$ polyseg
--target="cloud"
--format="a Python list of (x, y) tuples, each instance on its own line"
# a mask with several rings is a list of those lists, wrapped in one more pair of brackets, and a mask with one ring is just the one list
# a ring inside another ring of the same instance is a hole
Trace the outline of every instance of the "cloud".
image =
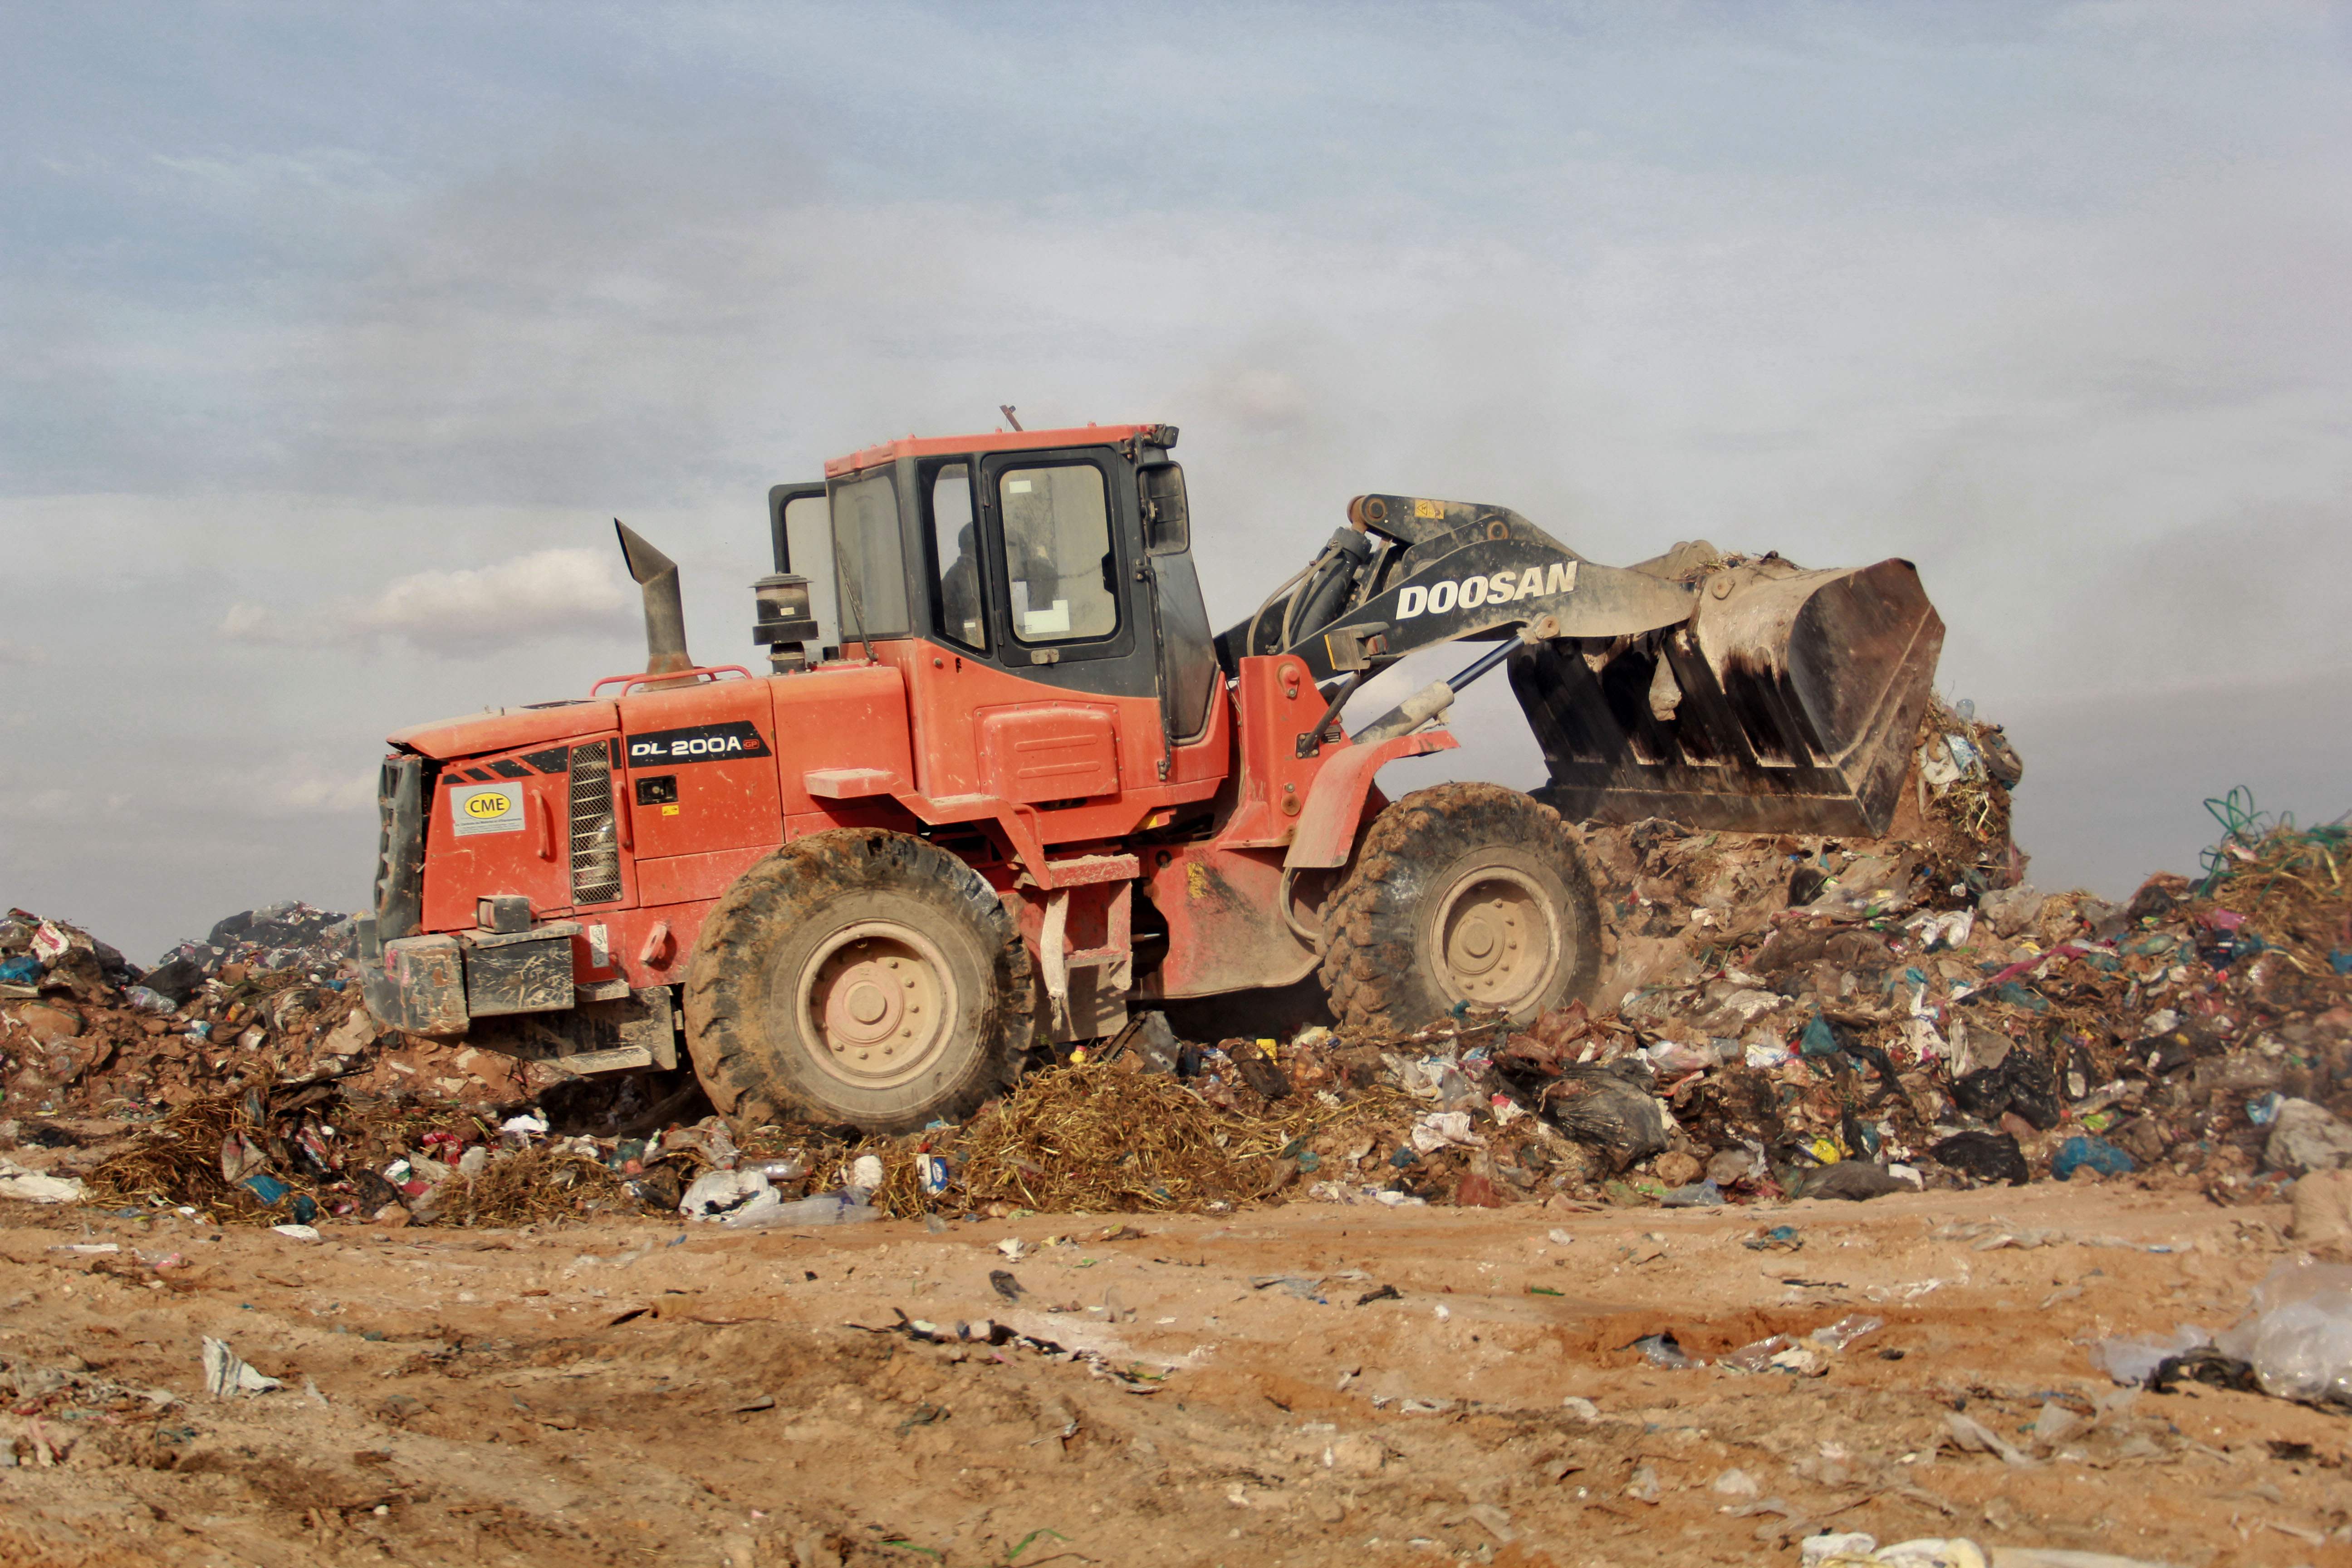
[[(135, 29), (68, 19), (41, 32), (0, 118), (26, 157), (0, 168), (0, 209), (41, 244), (0, 247), (0, 621), (9, 745), (0, 748), (0, 859), (23, 900), (89, 900), (134, 943), (289, 894), (348, 902), (373, 843), (363, 775), (383, 734), (425, 716), (579, 690), (642, 647), (603, 519), (619, 510), (680, 561), (697, 649), (743, 647), (744, 585), (765, 567), (761, 490), (879, 437), (989, 427), (1006, 401), (1033, 426), (1143, 416), (1182, 426), (1203, 586), (1222, 625), (1305, 562), (1355, 492), (1381, 489), (1507, 502), (1594, 559), (1623, 563), (1694, 535), (1822, 564), (1914, 557), (1949, 625), (1944, 685), (2021, 722), (2032, 796), (2104, 814), (2120, 789), (2195, 811), (2218, 757), (2342, 746), (2352, 646), (2330, 595), (2352, 567), (2339, 519), (2352, 479), (2340, 414), (2352, 392), (2352, 104), (2337, 17), (2310, 7), (1845, 10), (1378, 9), (1337, 34), (1311, 5), (1213, 16), (1178, 7), (1151, 40), (969, 6), (584, 12), (552, 47), (527, 13), (424, 3), (388, 24), (357, 10), (272, 13), (225, 34), (158, 9)], [(1524, 784), (1540, 770), (1506, 685), (1486, 681), (1456, 709), (1466, 750), (1397, 770), (1403, 788), (1449, 769)], [(2219, 681), (2301, 681), (2305, 706), (2180, 700)], [(2081, 816), (2021, 817), (2031, 847), (2090, 838)], [(905, 67), (889, 96), (839, 65), (880, 50)], [(1432, 80), (1480, 82), (1456, 113), (1424, 112)], [(2157, 816), (2115, 817), (2119, 861)], [(2126, 764), (2116, 736), (2179, 730)]]
[(233, 791), (251, 814), (267, 815), (284, 813), (330, 816), (374, 810), (378, 780), (374, 768), (361, 772), (333, 771), (304, 760), (278, 769), (251, 774), (237, 782)]
[(37, 645), (7, 639), (0, 639), (0, 667), (36, 667), (45, 665), (49, 661), (47, 650)]
[(543, 550), (483, 568), (429, 571), (396, 578), (369, 600), (347, 600), (312, 609), (288, 610), (244, 600), (232, 605), (220, 622), (220, 634), (230, 641), (262, 645), (319, 647), (384, 637), (400, 639), (421, 650), (457, 649), (471, 652), (585, 633), (604, 635), (626, 623), (620, 613), (628, 601), (612, 553), (582, 548)]

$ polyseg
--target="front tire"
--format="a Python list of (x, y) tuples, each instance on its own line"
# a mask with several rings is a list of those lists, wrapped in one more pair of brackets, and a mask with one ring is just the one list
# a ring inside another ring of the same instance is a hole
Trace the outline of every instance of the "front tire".
[(1589, 872), (1557, 813), (1524, 794), (1486, 783), (1459, 783), (1413, 793), (1381, 812), (1331, 904), (1320, 976), (1333, 1016), (1341, 1024), (1400, 1034), (1422, 1027), (1464, 1005), (1501, 1011), (1518, 1026), (1571, 1000), (1590, 1000), (1598, 985), (1601, 962), (1598, 910)]
[(914, 1130), (937, 1118), (961, 1119), (1012, 1080), (1036, 1027), (1034, 973), (1013, 921), (984, 878), (947, 851), (901, 832), (839, 828), (798, 839), (754, 865), (730, 888), (705, 922), (684, 988), (688, 1039), (698, 1074), (717, 1109), (740, 1127), (791, 1116), (884, 1134)]

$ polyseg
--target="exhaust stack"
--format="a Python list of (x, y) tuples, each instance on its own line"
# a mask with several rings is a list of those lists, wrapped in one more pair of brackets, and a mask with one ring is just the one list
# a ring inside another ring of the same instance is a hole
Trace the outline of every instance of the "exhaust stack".
[[(647, 647), (646, 674), (675, 675), (695, 668), (687, 646), (677, 567), (676, 563), (616, 518), (614, 523), (630, 575), (642, 588)], [(656, 687), (674, 684), (661, 681)]]

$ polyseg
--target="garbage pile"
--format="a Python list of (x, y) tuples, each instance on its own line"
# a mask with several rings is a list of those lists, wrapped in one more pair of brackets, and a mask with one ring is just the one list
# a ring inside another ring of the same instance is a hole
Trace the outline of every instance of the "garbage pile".
[[(2303, 1173), (2352, 1162), (2352, 889), (2342, 879), (2352, 828), (2233, 827), (2200, 884), (2157, 876), (2125, 906), (2018, 887), (1978, 886), (1917, 844), (1849, 845), (1765, 836), (1695, 834), (1655, 821), (1588, 833), (1586, 850), (1622, 893), (1606, 915), (1618, 988), (1613, 1011), (1567, 1008), (1517, 1032), (1470, 1016), (1406, 1041), (1360, 1041), (1308, 1032), (1279, 1058), (1294, 1082), (1385, 1082), (1425, 1107), (1411, 1126), (1305, 1145), (1329, 1171), (1313, 1196), (1485, 1203), (1549, 1195), (1699, 1205), (1760, 1197), (1865, 1197), (1918, 1187), (2156, 1173), (2191, 1180), (2223, 1202), (2273, 1195)], [(1256, 1047), (1229, 1041), (1204, 1095), (1231, 1095)]]
[(184, 942), (142, 973), (112, 947), (70, 923), (15, 909), (0, 919), (0, 1130), (26, 1116), (141, 1122), (206, 1096), (257, 1082), (332, 1075), (368, 1093), (461, 1103), (494, 1103), (517, 1099), (537, 1089), (523, 1063), (445, 1041), (381, 1033), (362, 1008), (350, 954), (352, 918), (293, 901), (232, 915), (217, 923), (204, 942)]
[[(1691, 832), (1664, 821), (1586, 830), (1585, 851), (1617, 898), (1604, 912), (1612, 1007), (1567, 1006), (1520, 1030), (1473, 1009), (1404, 1038), (1309, 1027), (1286, 1041), (1234, 1038), (1179, 1054), (1180, 1100), (1153, 1089), (1150, 1111), (1078, 1136), (1056, 1123), (1072, 1105), (1134, 1103), (1154, 1065), (1149, 1052), (1119, 1047), (1035, 1079), (964, 1128), (936, 1128), (888, 1149), (876, 1205), (897, 1214), (1182, 1207), (1255, 1200), (1492, 1206), (1528, 1202), (1703, 1206), (1808, 1196), (1857, 1200), (1926, 1188), (2128, 1177), (2190, 1183), (2222, 1203), (2276, 1197), (2304, 1173), (2352, 1163), (2352, 889), (2343, 880), (2352, 826), (2298, 829), (2238, 815), (2199, 883), (2159, 874), (2123, 905), (2006, 883), (2016, 859), (1972, 825), (2006, 835), (2000, 789), (1969, 794), (1964, 773), (1943, 785), (1975, 818), (1943, 816), (1913, 838), (1849, 845), (1814, 837)], [(1202, 1149), (1214, 1148), (1213, 1180), (1194, 1178)]]
[(170, 1000), (175, 1007), (187, 1002), (205, 984), (231, 963), (249, 972), (301, 972), (320, 982), (337, 973), (351, 952), (354, 917), (323, 910), (298, 900), (229, 916), (215, 924), (205, 940), (180, 942), (141, 978), (140, 985)]
[(584, 1096), (544, 1064), (377, 1028), (360, 1005), (341, 919), (299, 904), (235, 915), (143, 974), (81, 931), (16, 910), (0, 926), (0, 1146), (85, 1139), (61, 1125), (79, 1114), (136, 1140), (59, 1171), (118, 1197), (203, 1205), (220, 1218), (282, 1221), (292, 1209), (399, 1223), (478, 1223), (640, 1207), (736, 1226), (899, 1216), (1204, 1209), (1263, 1203), (1708, 1206), (2053, 1179), (2188, 1182), (2224, 1203), (2278, 1196), (2306, 1173), (2352, 1165), (2352, 826), (2269, 823), (2239, 796), (2213, 804), (2225, 831), (2197, 879), (2154, 876), (2125, 904), (2032, 889), (2008, 834), (2016, 760), (1998, 729), (1940, 701), (1928, 713), (1893, 833), (1880, 840), (1692, 831), (1663, 819), (1578, 830), (1603, 896), (1603, 993), (1518, 1026), (1472, 1007), (1402, 1037), (1312, 1026), (1289, 1036), (1182, 1044), (1147, 1014), (1123, 1037), (1060, 1055), (963, 1124), (855, 1142), (811, 1127), (730, 1127), (707, 1110), (687, 1075), (619, 1078)]
[(88, 1184), (110, 1201), (199, 1209), (215, 1222), (308, 1225), (323, 1217), (380, 1224), (512, 1225), (674, 1205), (683, 1187), (676, 1168), (648, 1175), (644, 1140), (550, 1138), (547, 1120), (526, 1111), (504, 1118), (469, 1114), (461, 1108), (408, 1103), (353, 1091), (331, 1078), (288, 1082), (263, 1080), (181, 1104), (89, 1171)]

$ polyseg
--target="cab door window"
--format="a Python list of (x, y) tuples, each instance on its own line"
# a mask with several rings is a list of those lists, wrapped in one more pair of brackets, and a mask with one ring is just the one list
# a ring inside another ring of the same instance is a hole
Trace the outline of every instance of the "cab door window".
[(1120, 609), (1107, 490), (1102, 471), (1089, 463), (1003, 468), (997, 473), (996, 498), (1003, 534), (1013, 634), (1024, 644), (1047, 645), (1107, 638), (1118, 630)]
[(981, 549), (973, 508), (970, 466), (964, 462), (941, 465), (928, 479), (928, 499), (934, 562), (938, 574), (938, 628), (942, 637), (983, 654), (988, 648), (984, 589), (981, 568)]

